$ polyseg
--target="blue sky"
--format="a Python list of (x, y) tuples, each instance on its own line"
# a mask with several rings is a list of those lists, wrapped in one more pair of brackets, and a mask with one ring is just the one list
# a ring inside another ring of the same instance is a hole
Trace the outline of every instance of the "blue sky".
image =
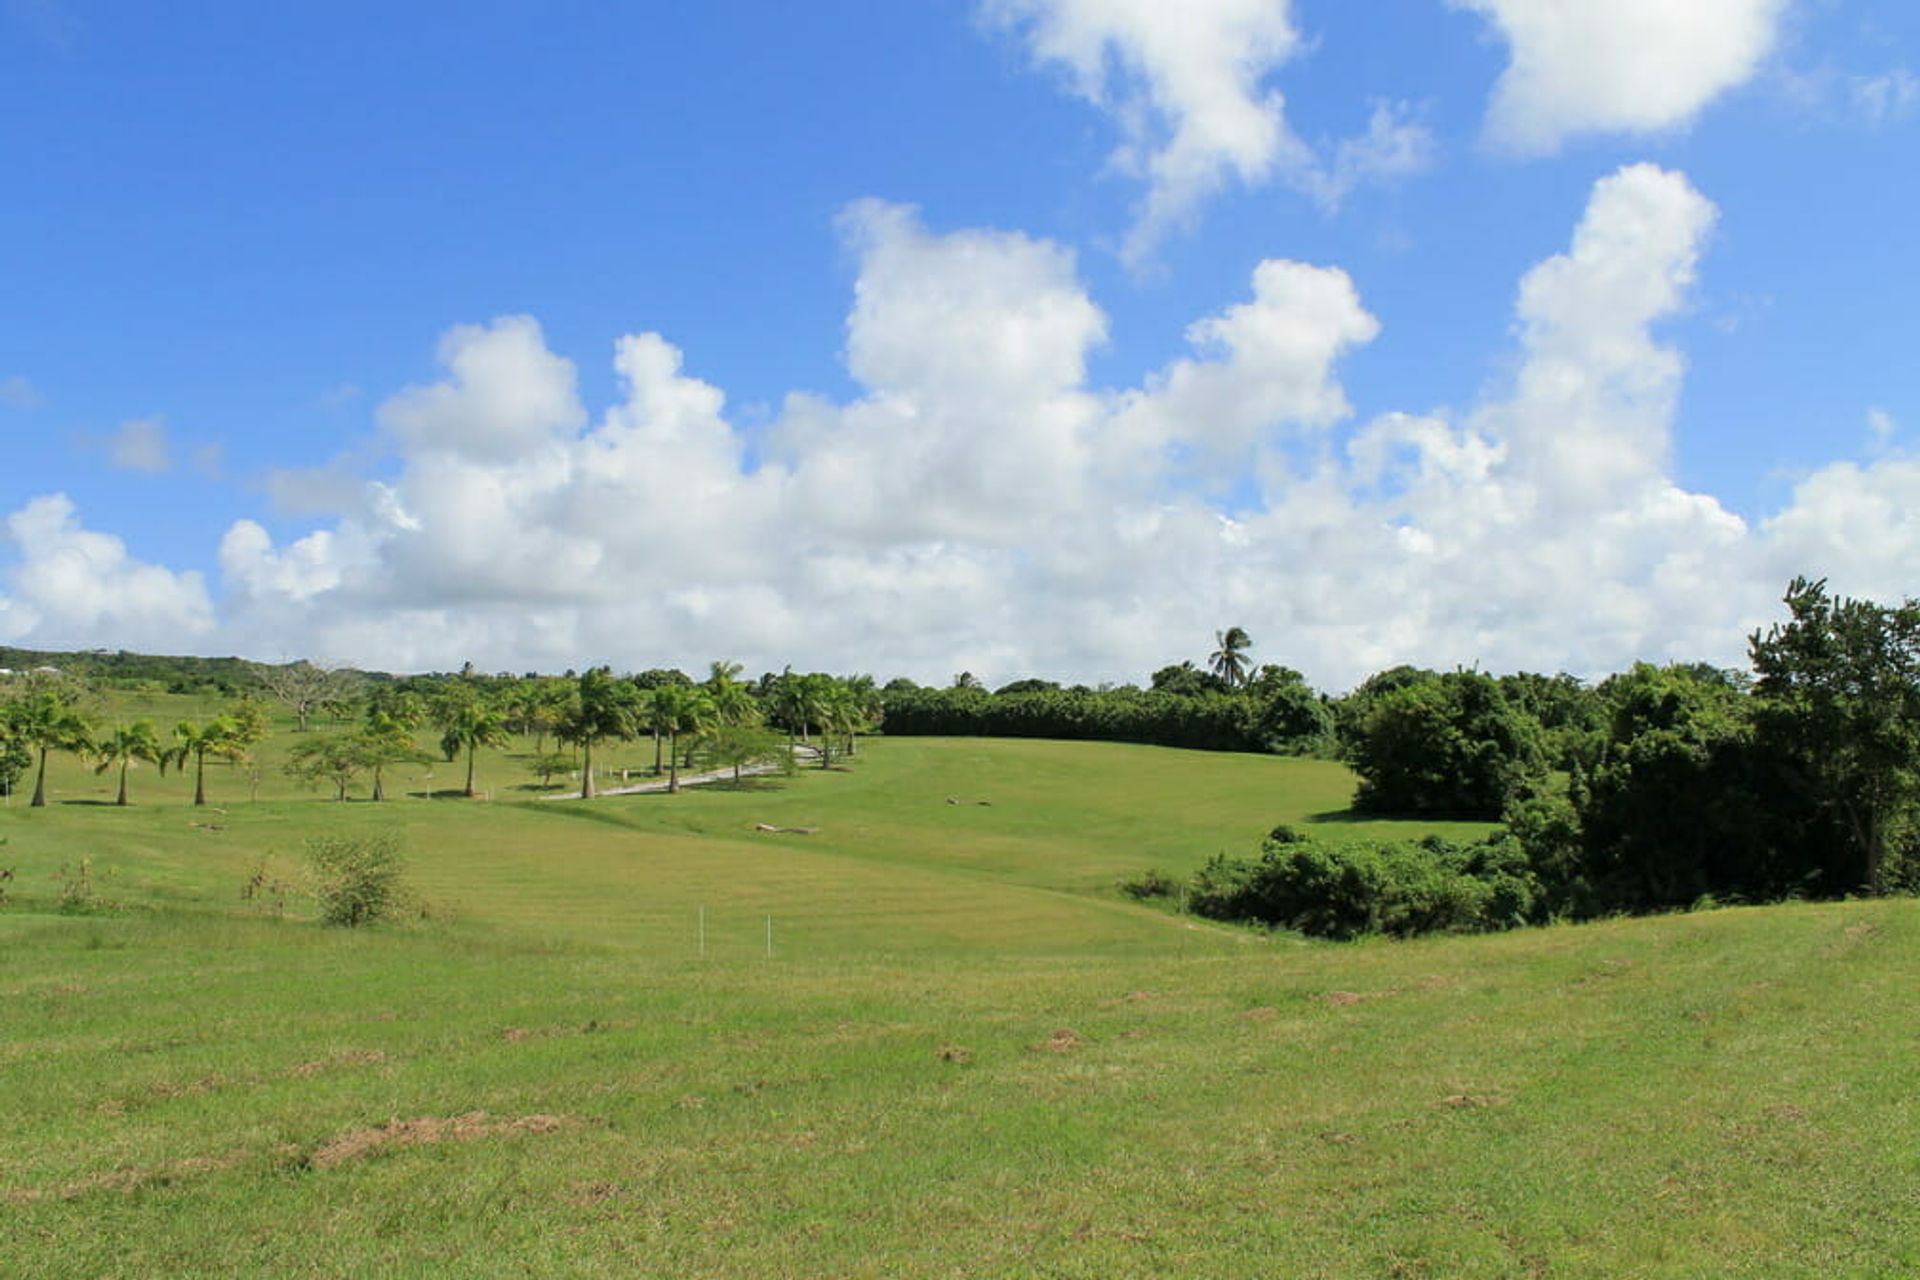
[[(943, 679), (955, 670), (1119, 680), (1204, 649), (1214, 627), (1247, 625), (1260, 655), (1339, 686), (1393, 660), (1603, 671), (1640, 657), (1734, 660), (1792, 571), (1883, 597), (1916, 593), (1915, 299), (1920, 270), (1920, 10), (1888, 0), (1595, 0), (1384, 0), (1364, 7), (1310, 0), (933, 0), (929, 4), (146, 5), (0, 0), (0, 642), (322, 657), (381, 667), (647, 665), (728, 657)], [(629, 374), (615, 372), (615, 341), (644, 335)]]

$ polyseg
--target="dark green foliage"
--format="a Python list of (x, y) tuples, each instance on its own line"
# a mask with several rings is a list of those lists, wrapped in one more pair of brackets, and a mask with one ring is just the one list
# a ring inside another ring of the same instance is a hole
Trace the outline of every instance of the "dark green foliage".
[(1792, 620), (1751, 638), (1751, 655), (1757, 678), (1756, 743), (1780, 785), (1783, 820), (1803, 842), (1831, 842), (1837, 854), (1808, 868), (1822, 893), (1886, 888), (1893, 834), (1911, 821), (1920, 796), (1920, 605), (1910, 599), (1897, 609), (1829, 595), (1824, 583), (1797, 578), (1784, 596)]
[[(988, 693), (980, 689), (889, 688), (883, 695), (884, 731), (891, 735), (997, 736), (1142, 743), (1194, 749), (1309, 754), (1330, 744), (1331, 711), (1304, 683), (1261, 687), (1256, 683), (1250, 691), (1183, 693), (1141, 690), (1128, 686), (1097, 691), (1083, 687)], [(1218, 679), (1196, 669), (1193, 675), (1207, 682)]]
[(1460, 847), (1435, 838), (1417, 842), (1320, 843), (1288, 831), (1285, 839), (1269, 839), (1258, 858), (1249, 860), (1216, 856), (1195, 876), (1188, 898), (1190, 910), (1210, 918), (1264, 923), (1319, 937), (1347, 939), (1375, 933), (1401, 937), (1433, 932), (1504, 929), (1535, 919), (1540, 898), (1538, 885), (1518, 844), (1504, 840)]
[(35, 651), (0, 645), (0, 667), (22, 672), (51, 667), (103, 689), (188, 694), (230, 695), (252, 686), (252, 664), (236, 658), (173, 657), (101, 650), (78, 652)]
[(1547, 760), (1539, 722), (1512, 705), (1495, 679), (1477, 672), (1458, 671), (1444, 674), (1420, 673), (1381, 691), (1365, 690), (1365, 704), (1348, 745), (1351, 763), (1362, 779), (1354, 807), (1380, 813), (1496, 819), (1525, 783), (1546, 773)]
[(1542, 730), (1544, 750), (1553, 769), (1566, 770), (1591, 766), (1605, 733), (1607, 710), (1605, 701), (1597, 689), (1566, 673), (1549, 677), (1538, 673), (1524, 672), (1499, 677), (1500, 686), (1510, 705), (1537, 722)]
[(34, 760), (31, 750), (11, 729), (4, 713), (4, 708), (0, 708), (0, 793), (11, 796), (16, 789), (20, 780), (31, 770)]
[(331, 835), (308, 838), (305, 849), (322, 922), (331, 926), (358, 927), (392, 915), (401, 900), (403, 859), (398, 835), (389, 832), (368, 836)]
[(1136, 900), (1163, 899), (1177, 896), (1181, 887), (1178, 881), (1166, 873), (1157, 869), (1150, 869), (1136, 875), (1124, 878), (1119, 883), (1120, 892)]
[(1225, 678), (1213, 672), (1200, 669), (1190, 660), (1179, 664), (1165, 667), (1152, 674), (1150, 684), (1152, 691), (1187, 696), (1229, 692), (1231, 686)]
[(1539, 861), (1552, 856), (1568, 879), (1566, 908), (1579, 915), (1601, 910), (1644, 910), (1684, 906), (1709, 893), (1722, 897), (1772, 897), (1801, 888), (1793, 869), (1781, 863), (1769, 838), (1764, 800), (1759, 791), (1752, 746), (1751, 701), (1735, 682), (1700, 666), (1639, 666), (1601, 685), (1609, 720), (1594, 769), (1569, 795), (1581, 860), (1569, 866), (1563, 854), (1547, 852), (1545, 829), (1522, 834)]

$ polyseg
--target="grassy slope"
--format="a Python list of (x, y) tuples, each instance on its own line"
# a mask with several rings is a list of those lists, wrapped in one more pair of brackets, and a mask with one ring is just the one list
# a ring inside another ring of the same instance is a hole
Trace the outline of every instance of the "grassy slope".
[[(1351, 780), (1331, 765), (1122, 747), (913, 739), (872, 744), (845, 774), (810, 775), (772, 789), (555, 804), (403, 800), (381, 808), (294, 798), (269, 774), (259, 803), (195, 816), (177, 779), (139, 776), (133, 812), (75, 804), (0, 814), (15, 905), (0, 910), (0, 1252), (8, 1274), (1207, 1275), (1882, 1275), (1920, 1267), (1913, 991), (1920, 916), (1908, 902), (1747, 910), (1401, 945), (1315, 946), (1196, 926), (1116, 899), (1113, 879), (1149, 864), (1184, 871), (1220, 848), (1247, 849), (1268, 825), (1338, 811)], [(288, 874), (307, 831), (404, 823), (423, 893), (453, 918), (353, 935), (259, 915), (236, 895), (260, 857)], [(119, 912), (54, 913), (55, 872), (86, 854)], [(482, 1118), (343, 1159), (390, 1122), (475, 1114)], [(111, 782), (61, 766), (58, 798), (87, 801)], [(484, 760), (496, 795), (520, 795), (512, 760)], [(814, 837), (754, 835), (761, 822), (821, 827)], [(692, 955), (699, 907), (708, 909), (709, 956)], [(246, 792), (221, 771), (215, 799)]]

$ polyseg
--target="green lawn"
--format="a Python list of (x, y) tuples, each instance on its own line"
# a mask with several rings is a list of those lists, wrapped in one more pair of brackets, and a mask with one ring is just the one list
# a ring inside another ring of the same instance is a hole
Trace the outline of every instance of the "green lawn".
[[(1748, 909), (1404, 944), (1311, 944), (1216, 927), (1123, 900), (1114, 881), (1149, 866), (1184, 874), (1217, 851), (1249, 852), (1275, 822), (1315, 823), (1325, 838), (1432, 829), (1343, 820), (1352, 777), (1330, 764), (1092, 744), (915, 739), (867, 743), (847, 769), (722, 789), (565, 803), (532, 800), (520, 748), (480, 760), (491, 802), (418, 798), (341, 805), (293, 791), (276, 770), (286, 734), (267, 747), (257, 803), (241, 771), (209, 772), (218, 813), (187, 808), (188, 781), (136, 774), (134, 810), (108, 808), (113, 782), (60, 761), (50, 808), (0, 810), (0, 866), (14, 869), (0, 923), (0, 1272), (8, 1275), (1209, 1276), (1877, 1276), (1920, 1272), (1920, 1068), (1915, 1065), (1920, 914), (1909, 901)], [(305, 835), (402, 828), (427, 919), (372, 931), (325, 931), (297, 895), (283, 918), (240, 892), (255, 868), (295, 881)], [(84, 857), (105, 907), (63, 913), (57, 894)], [(458, 783), (465, 770), (444, 764), (389, 785), (423, 797)], [(754, 824), (819, 828), (813, 835), (760, 835)], [(651, 763), (651, 744), (634, 744), (615, 765)]]

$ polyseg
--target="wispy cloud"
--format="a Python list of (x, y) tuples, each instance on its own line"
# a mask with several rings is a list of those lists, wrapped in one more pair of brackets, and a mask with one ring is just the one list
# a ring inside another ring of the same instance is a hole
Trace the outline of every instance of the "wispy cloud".
[(28, 378), (22, 375), (13, 375), (0, 379), (0, 408), (21, 411), (36, 409), (45, 404), (45, 397)]
[(120, 426), (108, 442), (108, 455), (113, 465), (121, 469), (150, 474), (161, 474), (172, 470), (173, 463), (165, 421), (157, 416), (127, 421)]

